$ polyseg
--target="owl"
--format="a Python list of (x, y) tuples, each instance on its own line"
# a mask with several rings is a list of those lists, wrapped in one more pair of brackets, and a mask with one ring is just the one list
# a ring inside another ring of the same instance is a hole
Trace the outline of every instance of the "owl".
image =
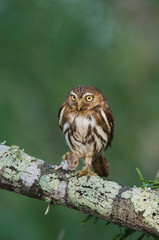
[[(80, 159), (81, 157), (84, 161), (84, 166), (81, 172), (81, 175), (88, 174), (88, 175), (92, 173), (90, 169), (92, 164), (94, 170), (97, 175), (102, 176), (108, 176), (108, 164), (104, 152), (111, 144), (113, 138), (114, 126), (114, 120), (110, 109), (104, 96), (100, 90), (95, 87), (86, 85), (80, 85), (71, 90), (68, 94), (62, 105), (59, 110), (58, 116), (59, 126), (64, 133), (66, 142), (71, 150), (71, 154), (75, 154)], [(71, 170), (75, 169), (79, 163), (75, 157), (76, 161), (71, 165)]]

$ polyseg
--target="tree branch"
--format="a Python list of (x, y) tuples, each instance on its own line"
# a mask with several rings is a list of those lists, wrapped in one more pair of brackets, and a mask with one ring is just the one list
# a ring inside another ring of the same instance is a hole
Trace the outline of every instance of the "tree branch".
[(9, 147), (0, 143), (0, 188), (8, 190), (34, 198), (40, 199), (52, 204), (56, 204), (66, 206), (98, 217), (120, 225), (159, 236), (159, 192), (151, 189), (133, 188), (125, 187), (115, 182), (106, 180), (96, 176), (86, 177), (87, 176), (77, 177), (77, 172), (71, 172), (60, 170), (56, 171), (55, 166), (42, 160), (40, 160), (28, 155), (22, 151), (16, 146)]

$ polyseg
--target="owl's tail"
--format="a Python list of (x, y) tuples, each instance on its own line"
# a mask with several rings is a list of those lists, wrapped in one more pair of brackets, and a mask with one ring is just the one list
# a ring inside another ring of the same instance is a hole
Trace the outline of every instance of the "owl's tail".
[(98, 156), (98, 157), (94, 159), (92, 163), (93, 167), (93, 168), (95, 172), (96, 173), (100, 176), (104, 176), (107, 177), (109, 173), (109, 170), (108, 163), (104, 154), (103, 152), (102, 154)]

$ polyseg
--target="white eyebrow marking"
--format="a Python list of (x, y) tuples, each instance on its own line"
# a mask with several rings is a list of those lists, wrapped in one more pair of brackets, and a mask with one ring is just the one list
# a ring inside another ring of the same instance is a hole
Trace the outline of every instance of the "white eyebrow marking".
[(94, 93), (90, 93), (88, 92), (84, 94), (83, 97), (88, 96), (92, 96), (93, 94)]
[(71, 95), (73, 95), (77, 97), (79, 96), (75, 93), (71, 91), (71, 93), (70, 91)]

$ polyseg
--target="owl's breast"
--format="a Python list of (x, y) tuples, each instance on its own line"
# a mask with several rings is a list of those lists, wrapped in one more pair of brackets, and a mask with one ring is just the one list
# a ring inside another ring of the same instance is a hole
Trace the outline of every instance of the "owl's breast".
[(91, 129), (95, 124), (95, 119), (91, 119), (91, 122), (88, 117), (87, 119), (87, 116), (78, 116), (76, 117), (75, 115), (75, 120), (74, 118), (73, 123), (76, 125), (72, 127), (75, 127), (75, 133), (79, 141), (83, 142), (83, 143), (87, 141), (88, 134), (88, 130), (90, 127), (91, 125)]
[(84, 114), (80, 115), (70, 114), (69, 119), (70, 120), (66, 122), (63, 127), (63, 133), (64, 131), (66, 141), (72, 151), (79, 151), (83, 157), (88, 151), (91, 152), (96, 153), (100, 152), (102, 148), (104, 148), (107, 142), (107, 136), (100, 126), (97, 126), (97, 124), (95, 119), (91, 114), (85, 115)]
[(88, 129), (91, 127), (89, 126), (93, 127), (95, 123), (95, 120), (93, 119), (92, 118), (90, 122), (90, 120), (87, 116), (83, 115), (70, 114), (69, 119), (69, 121), (68, 121), (64, 124), (63, 129), (64, 134), (68, 132), (71, 136), (72, 137), (74, 136), (76, 140), (77, 140), (82, 143), (84, 143), (86, 141), (88, 133)]

